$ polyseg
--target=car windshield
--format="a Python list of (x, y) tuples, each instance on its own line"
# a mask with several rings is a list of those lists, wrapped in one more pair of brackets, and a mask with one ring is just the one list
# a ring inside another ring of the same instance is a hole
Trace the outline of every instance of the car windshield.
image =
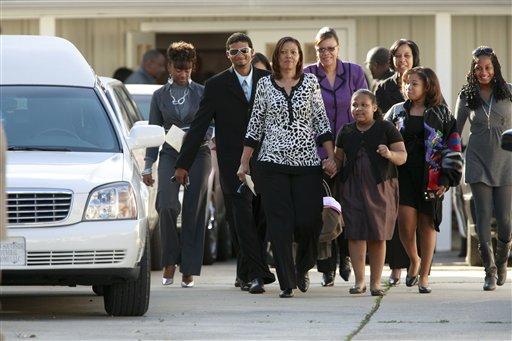
[(94, 89), (88, 88), (48, 86), (1, 86), (0, 91), (0, 115), (6, 134), (9, 150), (50, 150), (96, 152), (120, 152), (120, 147), (111, 123)]
[(150, 107), (152, 95), (132, 95), (132, 96), (136, 103), (144, 119), (145, 120), (149, 120), (149, 117)]

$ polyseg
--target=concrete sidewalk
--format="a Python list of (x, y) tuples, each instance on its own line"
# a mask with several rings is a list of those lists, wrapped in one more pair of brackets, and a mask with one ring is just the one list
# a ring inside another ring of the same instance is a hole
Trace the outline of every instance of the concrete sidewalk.
[(310, 273), (312, 285), (308, 293), (297, 292), (293, 299), (278, 299), (279, 288), (277, 284), (267, 285), (265, 295), (251, 295), (233, 287), (235, 262), (221, 263), (204, 267), (202, 276), (196, 278), (196, 288), (188, 289), (179, 288), (179, 275), (175, 279), (177, 283), (169, 287), (161, 287), (159, 272), (153, 272), (150, 308), (143, 318), (116, 318), (104, 316), (102, 297), (94, 296), (89, 288), (31, 287), (2, 287), (1, 329), (7, 340), (16, 338), (59, 339), (217, 339), (226, 340), (287, 339), (300, 340), (383, 339), (477, 339), (512, 340), (512, 287), (510, 277), (505, 285), (492, 292), (482, 292), (483, 269), (463, 266), (455, 262), (452, 254), (437, 254), (435, 258), (443, 261), (433, 267), (431, 280), (432, 294), (420, 295), (416, 288), (407, 288), (404, 284), (390, 289), (385, 297), (380, 299), (366, 295), (349, 295), (348, 290), (353, 283), (343, 281), (337, 276), (335, 287), (325, 288), (320, 286), (321, 275), (315, 270)]

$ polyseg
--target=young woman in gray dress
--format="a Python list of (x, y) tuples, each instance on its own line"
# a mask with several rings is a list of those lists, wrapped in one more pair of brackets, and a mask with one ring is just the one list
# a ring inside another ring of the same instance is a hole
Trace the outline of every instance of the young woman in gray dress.
[(355, 275), (355, 285), (349, 290), (350, 294), (360, 294), (366, 292), (365, 275), (365, 258), (367, 248), (369, 253), (370, 267), (370, 291), (373, 296), (381, 296), (385, 293), (381, 288), (381, 278), (386, 252), (386, 241), (392, 238), (398, 213), (398, 198), (399, 192), (396, 166), (405, 163), (407, 156), (402, 136), (391, 122), (384, 121), (378, 108), (375, 95), (371, 91), (364, 89), (359, 89), (353, 95), (351, 101), (351, 112), (356, 122), (345, 124), (338, 134), (336, 141), (335, 157), (338, 167), (343, 166), (341, 174), (341, 201), (345, 225), (346, 237), (349, 241), (349, 252)]
[[(156, 206), (159, 216), (159, 222), (162, 244), (163, 285), (172, 285), (176, 265), (180, 263), (180, 270), (182, 274), (182, 287), (194, 287), (193, 275), (200, 275), (204, 246), (204, 230), (206, 225), (207, 183), (211, 168), (211, 156), (206, 137), (189, 172), (190, 184), (185, 190), (182, 210), (178, 198), (180, 184), (171, 180), (179, 152), (165, 142), (159, 154), (157, 148), (149, 148), (146, 152), (143, 180), (146, 185), (153, 186), (154, 180), (151, 175), (151, 169), (154, 162), (159, 158), (158, 173), (158, 188)], [(190, 77), (196, 62), (196, 52), (193, 45), (183, 42), (178, 42), (170, 45), (167, 51), (169, 79), (167, 84), (155, 91), (151, 102), (149, 124), (162, 125), (167, 132), (173, 125), (182, 128), (189, 126), (194, 118), (203, 94), (203, 86), (192, 81)], [(182, 215), (181, 235), (178, 235), (177, 219), (181, 209)]]
[[(467, 119), (470, 123), (470, 134), (466, 151), (466, 166), (465, 181), (470, 184), (475, 204), (476, 222), (476, 227), (479, 239), (479, 248), (485, 270), (485, 282), (483, 289), (487, 291), (496, 289), (496, 284), (501, 286), (505, 283), (507, 271), (507, 265), (511, 244), (512, 180), (512, 153), (500, 148), (500, 137), (505, 130), (512, 128), (512, 85), (506, 83), (502, 75), (500, 64), (496, 55), (492, 48), (483, 45), (473, 51), (470, 70), (467, 76), (467, 84), (463, 86), (456, 103), (457, 125), (461, 134)], [(493, 207), (498, 229), (497, 247), (495, 256), (492, 249), (490, 227)]]

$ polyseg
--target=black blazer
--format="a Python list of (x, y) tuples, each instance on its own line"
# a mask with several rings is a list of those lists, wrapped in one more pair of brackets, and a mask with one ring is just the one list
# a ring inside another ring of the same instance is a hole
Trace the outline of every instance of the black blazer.
[(398, 85), (398, 80), (399, 74), (395, 72), (395, 74), (379, 83), (375, 91), (378, 106), (384, 114), (395, 104), (402, 102), (405, 100), (403, 95)]
[(223, 192), (229, 194), (236, 192), (240, 182), (236, 174), (240, 163), (244, 140), (256, 89), (256, 84), (261, 77), (268, 75), (268, 71), (253, 68), (251, 99), (247, 101), (233, 67), (232, 67), (209, 79), (205, 84), (204, 92), (199, 108), (183, 143), (180, 154), (176, 164), (176, 168), (190, 169), (198, 150), (204, 139), (205, 134), (211, 121), (215, 121), (215, 136), (221, 184)]

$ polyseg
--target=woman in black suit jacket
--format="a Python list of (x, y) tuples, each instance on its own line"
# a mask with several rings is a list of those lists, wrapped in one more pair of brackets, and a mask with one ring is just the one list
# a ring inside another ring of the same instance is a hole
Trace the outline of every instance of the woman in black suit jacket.
[[(170, 182), (179, 152), (166, 143), (162, 146), (160, 153), (158, 147), (147, 149), (143, 174), (143, 181), (148, 186), (152, 186), (154, 182), (152, 175), (152, 165), (159, 158), (158, 173), (158, 189), (156, 203), (156, 208), (159, 215), (159, 224), (162, 242), (162, 261), (164, 269), (162, 279), (162, 285), (171, 285), (173, 281), (176, 264), (180, 264), (180, 270), (183, 274), (181, 283), (182, 287), (194, 287), (193, 275), (200, 275), (203, 257), (205, 220), (207, 205), (207, 188), (208, 178), (211, 171), (211, 162), (210, 149), (205, 142), (211, 135), (207, 136), (203, 135), (203, 142), (191, 168), (191, 186), (185, 191), (183, 201), (181, 236), (178, 235), (177, 224), (177, 219), (181, 209), (178, 198), (179, 194), (179, 184)], [(150, 112), (149, 123), (162, 126), (168, 131), (173, 125), (183, 129), (190, 125), (198, 109), (203, 92), (203, 86), (189, 79), (196, 60), (196, 53), (193, 45), (183, 42), (170, 44), (167, 52), (169, 61), (168, 68), (170, 78), (167, 84), (155, 91), (152, 98)]]

